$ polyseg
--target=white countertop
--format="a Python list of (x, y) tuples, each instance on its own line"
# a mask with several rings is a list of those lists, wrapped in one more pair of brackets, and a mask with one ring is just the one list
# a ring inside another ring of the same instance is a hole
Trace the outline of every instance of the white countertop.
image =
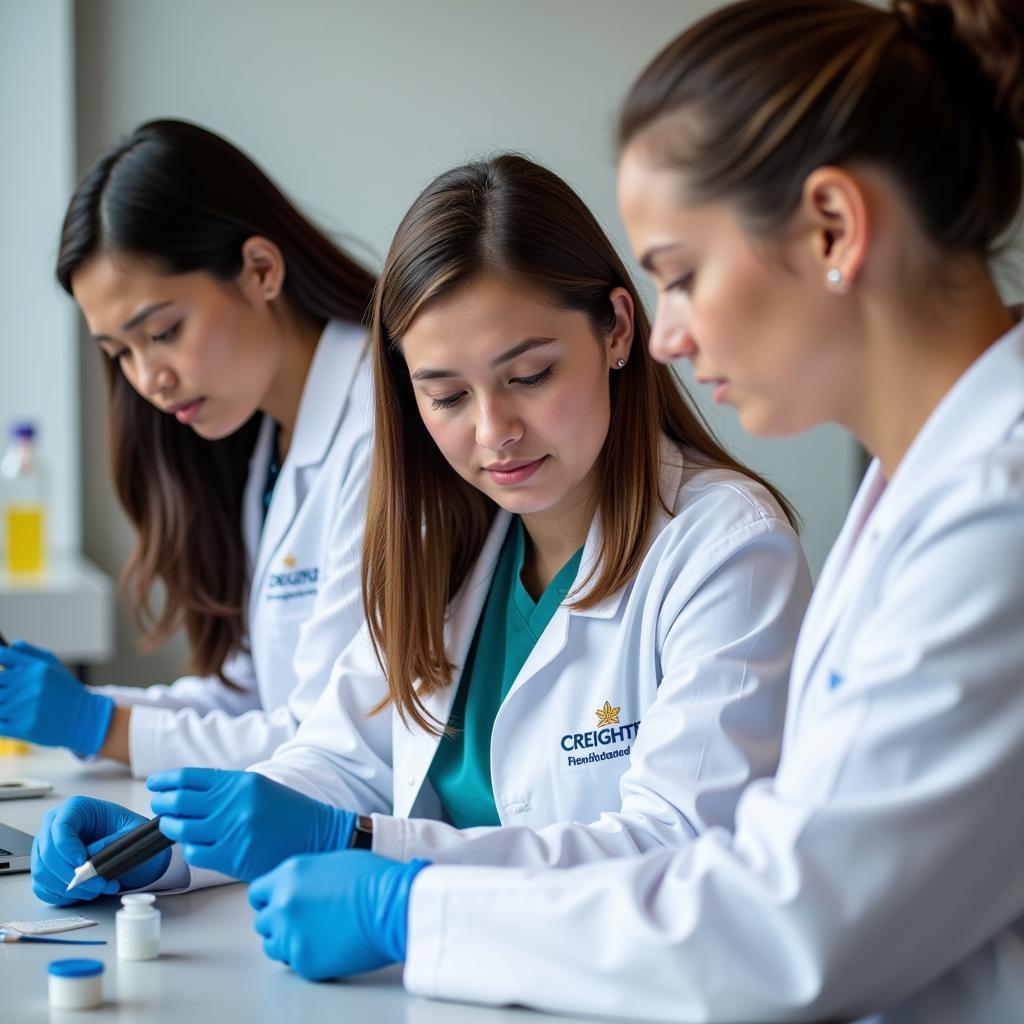
[[(0, 875), (0, 921), (84, 914), (98, 920), (98, 926), (66, 933), (71, 938), (108, 939), (108, 946), (58, 946), (0, 943), (0, 1018), (21, 1024), (36, 1022), (130, 1022), (144, 1024), (160, 1022), (274, 1024), (297, 1021), (319, 1024), (540, 1024), (584, 1020), (517, 1009), (503, 1010), (410, 997), (401, 987), (401, 969), (397, 966), (342, 982), (311, 984), (263, 954), (260, 937), (254, 932), (244, 884), (234, 884), (157, 899), (162, 916), (161, 957), (151, 962), (118, 961), (114, 939), (114, 915), (120, 904), (117, 896), (57, 909), (40, 902), (32, 895), (28, 873)], [(25, 757), (0, 757), (0, 779), (21, 775), (48, 780), (56, 787), (52, 797), (0, 801), (0, 821), (34, 834), (46, 810), (69, 796), (82, 793), (122, 803), (141, 813), (151, 814), (145, 783), (130, 779), (122, 766), (106, 761), (81, 766), (64, 752), (37, 750)], [(84, 956), (105, 962), (103, 1007), (89, 1011), (49, 1011), (47, 995), (47, 965), (51, 960)]]

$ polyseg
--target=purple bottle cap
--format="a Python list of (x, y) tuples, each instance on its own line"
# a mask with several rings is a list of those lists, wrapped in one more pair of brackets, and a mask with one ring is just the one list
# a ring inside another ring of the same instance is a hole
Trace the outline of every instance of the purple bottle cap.
[(30, 421), (15, 421), (11, 423), (9, 430), (9, 436), (16, 439), (31, 440), (36, 436), (36, 426)]

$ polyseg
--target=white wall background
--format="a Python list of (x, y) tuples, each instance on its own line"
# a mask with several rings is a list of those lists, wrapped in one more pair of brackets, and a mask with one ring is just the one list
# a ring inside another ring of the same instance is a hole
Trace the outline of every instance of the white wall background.
[(75, 313), (52, 277), (61, 220), (74, 179), (74, 125), (72, 83), (72, 0), (0, 0), (0, 239), (0, 442), (5, 446), (10, 421), (25, 418), (38, 424), (40, 450), (48, 469), (50, 544), (59, 549), (77, 549), (82, 532), (79, 495), (78, 382), (79, 349)]
[[(561, 174), (582, 194), (625, 253), (627, 249), (616, 211), (612, 130), (617, 106), (634, 76), (664, 43), (716, 3), (699, 0), (515, 0), (291, 0), (76, 0), (78, 165), (80, 173), (103, 148), (141, 121), (158, 115), (192, 118), (226, 135), (255, 157), (307, 211), (379, 266), (394, 227), (418, 191), (435, 174), (459, 162), (505, 147), (524, 151)], [(731, 412), (711, 408), (708, 415), (730, 445), (787, 491), (803, 516), (805, 545), (817, 569), (845, 513), (860, 468), (856, 448), (831, 428), (786, 441), (752, 441), (741, 434)], [(106, 469), (103, 392), (94, 352), (86, 351), (81, 379), (85, 551), (115, 576), (131, 547), (131, 536), (112, 497)], [(170, 678), (178, 669), (183, 650), (179, 643), (145, 662), (132, 652), (132, 631), (122, 614), (118, 660), (95, 678), (126, 682)], [(31, 233), (52, 240), (58, 218), (35, 215)]]

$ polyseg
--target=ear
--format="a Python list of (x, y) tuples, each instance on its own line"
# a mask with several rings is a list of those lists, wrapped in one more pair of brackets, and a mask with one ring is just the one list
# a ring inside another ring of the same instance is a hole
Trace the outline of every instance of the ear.
[(869, 205), (866, 190), (856, 177), (841, 168), (826, 166), (815, 170), (806, 179), (801, 198), (801, 206), (805, 221), (810, 227), (809, 234), (812, 264), (820, 273), (823, 286), (836, 293), (845, 293), (854, 284), (866, 257), (869, 239)]
[(616, 287), (610, 293), (609, 297), (615, 313), (615, 325), (604, 337), (609, 369), (619, 369), (619, 360), (628, 361), (634, 336), (634, 318), (635, 312), (633, 299), (628, 290), (622, 287)]
[(271, 302), (280, 295), (285, 279), (285, 263), (282, 253), (275, 243), (262, 236), (250, 236), (242, 245), (242, 267), (236, 280), (237, 284), (252, 301)]

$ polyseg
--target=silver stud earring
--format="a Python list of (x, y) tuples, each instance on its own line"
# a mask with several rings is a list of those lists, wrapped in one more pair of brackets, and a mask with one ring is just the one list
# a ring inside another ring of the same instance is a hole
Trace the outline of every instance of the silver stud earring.
[(827, 271), (826, 279), (829, 287), (836, 291), (840, 291), (844, 290), (845, 284), (844, 277), (840, 269), (833, 267)]
[(622, 369), (626, 364), (626, 359), (620, 358), (616, 365), (618, 369)]

